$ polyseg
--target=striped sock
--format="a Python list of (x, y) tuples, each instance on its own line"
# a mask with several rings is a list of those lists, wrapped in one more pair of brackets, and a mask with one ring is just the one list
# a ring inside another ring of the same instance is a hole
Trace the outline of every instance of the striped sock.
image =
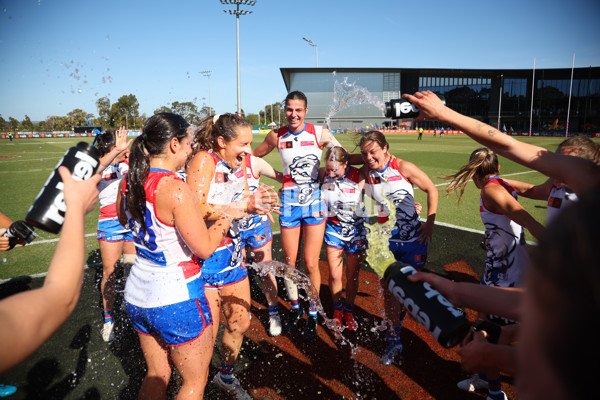
[(222, 363), (220, 367), (219, 373), (222, 381), (226, 383), (227, 384), (231, 384), (233, 383), (234, 375), (234, 365), (226, 365)]
[(344, 303), (344, 312), (351, 313), (353, 313), (353, 311), (355, 304), (353, 303)]
[(492, 400), (504, 400), (505, 396), (504, 392), (501, 389), (501, 380), (502, 379), (499, 378), (495, 379), (491, 379), (493, 380), (486, 379), (488, 382), (488, 398)]
[(269, 316), (278, 316), (279, 314), (278, 310), (278, 306), (276, 305), (273, 306), (269, 305)]
[(296, 311), (299, 311), (300, 309), (299, 300), (291, 300), (290, 302), (291, 306), (291, 310), (292, 309)]
[(103, 313), (104, 317), (104, 323), (113, 322), (112, 314), (112, 310), (110, 311), (106, 311)]
[(309, 316), (312, 317), (316, 318), (317, 317), (317, 313), (315, 304), (311, 302), (310, 304), (309, 311)]
[(338, 311), (342, 311), (343, 309), (343, 301), (341, 299), (335, 302), (334, 303), (334, 310)]

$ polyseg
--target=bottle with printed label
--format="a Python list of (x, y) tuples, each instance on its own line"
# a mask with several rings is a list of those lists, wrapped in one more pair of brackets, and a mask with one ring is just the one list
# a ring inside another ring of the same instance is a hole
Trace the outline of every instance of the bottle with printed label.
[(417, 272), (412, 266), (399, 262), (394, 262), (385, 271), (383, 276), (389, 290), (394, 296), (414, 318), (426, 328), (442, 346), (449, 348), (459, 344), (467, 335), (471, 329), (471, 325), (462, 310), (456, 308), (440, 293), (432, 287), (429, 283), (421, 281), (417, 282), (411, 282), (406, 277)]
[[(386, 118), (397, 119), (406, 119), (415, 118), (419, 115), (419, 111), (417, 107), (412, 103), (408, 100), (403, 98), (393, 99), (388, 102), (385, 102), (385, 110), (384, 114)], [(446, 104), (444, 96), (438, 94), (438, 96), (442, 101), (443, 104)]]
[(60, 232), (64, 219), (66, 209), (66, 205), (64, 200), (63, 183), (58, 170), (59, 166), (64, 166), (68, 168), (74, 179), (79, 180), (89, 179), (96, 172), (99, 162), (99, 151), (89, 143), (81, 142), (75, 146), (70, 148), (56, 166), (28, 211), (26, 218), (27, 223), (48, 232), (56, 234)]

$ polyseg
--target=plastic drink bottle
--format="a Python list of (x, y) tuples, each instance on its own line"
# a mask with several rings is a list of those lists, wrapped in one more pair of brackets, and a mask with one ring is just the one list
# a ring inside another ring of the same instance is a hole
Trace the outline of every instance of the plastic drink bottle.
[(41, 190), (28, 211), (26, 218), (26, 222), (34, 226), (51, 233), (59, 233), (63, 225), (66, 208), (63, 191), (64, 185), (60, 176), (57, 170), (61, 166), (67, 167), (75, 180), (84, 180), (90, 178), (96, 172), (99, 162), (99, 151), (89, 143), (81, 142), (69, 149), (58, 163)]
[(386, 269), (383, 277), (390, 291), (394, 296), (414, 318), (426, 328), (442, 346), (449, 348), (455, 346), (463, 340), (472, 328), (463, 311), (454, 307), (445, 297), (426, 282), (411, 282), (406, 277), (417, 272), (412, 266), (399, 262), (395, 262)]

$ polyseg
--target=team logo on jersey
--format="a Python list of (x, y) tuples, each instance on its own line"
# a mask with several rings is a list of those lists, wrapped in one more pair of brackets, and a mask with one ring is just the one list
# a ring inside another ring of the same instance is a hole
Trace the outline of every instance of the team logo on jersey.
[(301, 146), (314, 146), (314, 141), (301, 141)]
[(347, 193), (355, 193), (356, 191), (356, 189), (354, 188), (342, 188), (342, 192)]
[(293, 142), (289, 141), (290, 142), (281, 142), (280, 144), (280, 148), (282, 149), (286, 149), (293, 148)]
[(550, 197), (548, 201), (548, 207), (555, 208), (559, 208), (561, 207), (562, 199), (555, 197)]
[(228, 181), (228, 174), (226, 174), (222, 172), (216, 172), (215, 175), (215, 183), (224, 183)]
[(372, 184), (380, 184), (381, 182), (381, 178), (379, 177), (369, 177), (369, 183)]
[(391, 176), (387, 178), (388, 182), (397, 181), (402, 180), (402, 177), (398, 175), (399, 176)]
[(333, 191), (335, 189), (335, 185), (331, 183), (332, 184), (328, 184), (326, 190), (331, 191)]

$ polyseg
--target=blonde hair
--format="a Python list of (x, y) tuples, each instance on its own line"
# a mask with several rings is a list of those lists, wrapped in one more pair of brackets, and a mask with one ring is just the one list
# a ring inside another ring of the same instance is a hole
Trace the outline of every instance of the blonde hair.
[(460, 168), (460, 169), (456, 174), (444, 177), (444, 179), (451, 181), (446, 190), (448, 195), (456, 190), (461, 189), (457, 201), (458, 202), (461, 198), (467, 184), (473, 177), (484, 178), (489, 175), (498, 174), (499, 168), (498, 157), (493, 151), (487, 148), (479, 148), (472, 152), (470, 156), (469, 163)]

